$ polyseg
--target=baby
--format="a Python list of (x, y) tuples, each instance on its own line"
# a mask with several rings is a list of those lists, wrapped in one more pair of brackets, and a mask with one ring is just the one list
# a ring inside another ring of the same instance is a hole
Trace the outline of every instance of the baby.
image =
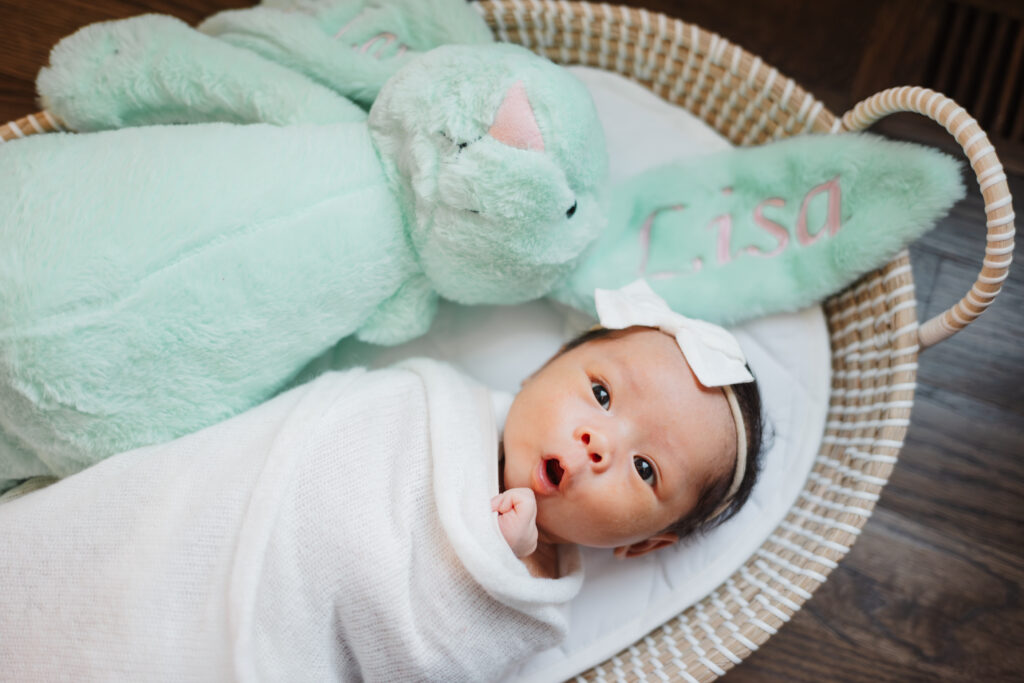
[(397, 680), (498, 680), (510, 665), (563, 639), (569, 626), (563, 605), (577, 595), (583, 579), (572, 545), (611, 547), (619, 556), (640, 556), (726, 518), (741, 506), (753, 487), (760, 444), (760, 408), (755, 387), (736, 340), (723, 329), (676, 315), (643, 284), (596, 295), (601, 328), (572, 341), (527, 380), (508, 411), (499, 449), (490, 391), (448, 365), (417, 358), (390, 368), (327, 373), (239, 416), (179, 439), (116, 455), (42, 490), (0, 504), (0, 613), (18, 617), (0, 621), (0, 659), (13, 680), (45, 680), (73, 670), (88, 679)]
[(501, 443), (503, 454), (501, 493), (492, 500), (505, 540), (534, 576), (557, 577), (557, 546), (567, 543), (614, 548), (617, 557), (639, 556), (726, 520), (743, 506), (756, 481), (762, 440), (762, 420), (759, 394), (735, 339), (722, 328), (674, 314), (642, 280), (616, 292), (597, 290), (597, 306), (602, 325), (566, 344), (552, 359), (525, 381), (508, 414)]

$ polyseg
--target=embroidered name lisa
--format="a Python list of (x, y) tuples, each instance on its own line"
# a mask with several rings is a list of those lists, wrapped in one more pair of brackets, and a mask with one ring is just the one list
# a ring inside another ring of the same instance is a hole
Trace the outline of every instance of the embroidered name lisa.
[[(840, 216), (841, 192), (838, 176), (814, 187), (803, 197), (795, 226), (796, 243), (803, 247), (809, 246), (825, 236), (834, 237), (841, 228)], [(765, 207), (783, 207), (787, 201), (779, 196), (762, 200), (753, 209), (752, 218), (755, 225), (769, 234), (777, 241), (769, 251), (750, 244), (734, 252), (731, 245), (733, 220), (732, 214), (723, 214), (715, 217), (705, 227), (715, 232), (716, 238), (715, 263), (720, 266), (732, 262), (737, 254), (747, 254), (758, 257), (776, 257), (791, 244), (791, 232), (782, 225), (765, 217), (763, 212)], [(674, 205), (653, 210), (646, 218), (639, 234), (642, 257), (638, 272), (639, 276), (655, 279), (666, 279), (699, 272), (704, 266), (704, 261), (699, 257), (692, 259), (688, 269), (648, 272), (648, 265), (654, 221), (663, 211), (684, 211), (685, 205)], [(824, 223), (813, 235), (808, 226), (808, 208), (812, 199), (824, 193), (827, 199), (827, 209)], [(723, 194), (732, 194), (732, 188), (723, 188)]]

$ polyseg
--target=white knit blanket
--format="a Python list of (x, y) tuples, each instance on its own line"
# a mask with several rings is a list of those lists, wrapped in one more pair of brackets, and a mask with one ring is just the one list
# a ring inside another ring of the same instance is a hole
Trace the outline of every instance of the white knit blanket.
[(581, 580), (576, 553), (563, 558), (563, 579), (533, 579), (505, 544), (488, 501), (497, 491), (497, 439), (488, 391), (443, 364), (412, 360), (395, 369), (330, 374), (233, 419), (171, 443), (121, 454), (51, 486), (0, 506), (0, 678), (12, 680), (243, 680), (248, 681), (493, 680), (529, 653), (554, 645), (565, 633), (563, 606), (578, 591)]

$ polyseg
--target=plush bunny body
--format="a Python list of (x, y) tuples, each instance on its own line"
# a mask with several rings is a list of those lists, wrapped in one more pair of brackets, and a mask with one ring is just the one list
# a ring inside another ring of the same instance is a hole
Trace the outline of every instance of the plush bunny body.
[(375, 343), (396, 344), (427, 331), (439, 295), (466, 303), (516, 302), (543, 296), (567, 276), (604, 223), (597, 195), (606, 170), (601, 130), (584, 87), (567, 73), (519, 47), (442, 47), (412, 61), (389, 81), (365, 122), (289, 126), (210, 124), (132, 128), (88, 134), (33, 137), (5, 146), (0, 162), (0, 208), (0, 479), (12, 481), (37, 474), (67, 475), (112, 453), (176, 437), (240, 412), (276, 394), (313, 358), (350, 334)]
[[(91, 458), (97, 443), (108, 444), (114, 452), (188, 431), (239, 412), (284, 384), (306, 360), (357, 329), (418, 270), (403, 230), (401, 211), (384, 178), (365, 126), (344, 124), (289, 130), (267, 126), (210, 125), (167, 128), (164, 136), (143, 128), (80, 136), (52, 136), (5, 151), (4, 160), (17, 166), (25, 183), (41, 188), (55, 182), (48, 204), (17, 201), (18, 183), (4, 183), (0, 193), (3, 245), (0, 270), (0, 330), (5, 372), (0, 413), (8, 437), (66, 465), (51, 471), (61, 477)], [(147, 183), (141, 190), (138, 175), (155, 166), (177, 169), (178, 182)], [(61, 167), (86, 170), (45, 179), (28, 172), (32, 168), (53, 168), (59, 158)], [(93, 189), (95, 175), (126, 190), (119, 199)], [(218, 176), (232, 179), (234, 202), (223, 203), (224, 187), (210, 181)], [(145, 165), (122, 152), (132, 147), (146, 150)], [(411, 325), (422, 329), (429, 320), (429, 311), (420, 310)], [(320, 170), (315, 179), (301, 173), (312, 165)], [(45, 211), (49, 225), (34, 219)], [(82, 195), (96, 197), (83, 207)]]

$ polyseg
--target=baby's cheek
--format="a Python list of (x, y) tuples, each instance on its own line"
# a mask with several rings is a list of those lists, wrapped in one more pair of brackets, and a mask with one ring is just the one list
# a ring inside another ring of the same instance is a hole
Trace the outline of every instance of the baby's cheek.
[(653, 495), (652, 491), (644, 489), (629, 491), (606, 497), (605, 504), (592, 512), (595, 522), (599, 524), (610, 544), (621, 545), (642, 541), (662, 531), (680, 518), (674, 506), (669, 506)]
[(657, 523), (652, 518), (652, 512), (647, 506), (635, 505), (623, 505), (621, 506), (613, 506), (605, 512), (601, 520), (601, 524), (609, 540), (617, 544), (624, 544), (642, 540), (659, 530)]
[(565, 540), (595, 547), (613, 547), (641, 540), (661, 530), (654, 521), (650, 506), (638, 504), (634, 501), (617, 499), (607, 496), (595, 496), (583, 500), (571, 501), (563, 499), (538, 499), (538, 528)]

